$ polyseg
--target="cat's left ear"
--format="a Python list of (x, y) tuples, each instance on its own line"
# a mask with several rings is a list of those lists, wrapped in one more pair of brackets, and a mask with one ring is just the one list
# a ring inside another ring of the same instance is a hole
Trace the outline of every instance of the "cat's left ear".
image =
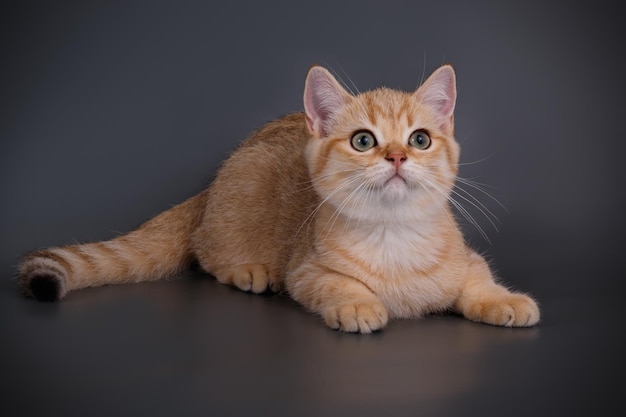
[(320, 138), (327, 137), (339, 111), (352, 97), (325, 68), (318, 66), (313, 66), (308, 72), (305, 84), (304, 95), (304, 103), (307, 125), (310, 132)]
[(457, 94), (456, 89), (456, 82), (455, 71), (451, 65), (444, 65), (435, 71), (417, 90), (414, 94), (417, 100), (433, 109), (436, 117), (440, 120), (442, 131), (452, 133), (454, 121), (453, 118)]

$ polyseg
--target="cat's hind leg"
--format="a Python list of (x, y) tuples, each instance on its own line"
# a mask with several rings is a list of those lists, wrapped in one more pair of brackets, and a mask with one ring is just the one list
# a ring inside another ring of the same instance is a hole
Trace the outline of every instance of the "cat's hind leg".
[(528, 295), (512, 292), (495, 282), (487, 264), (482, 257), (474, 252), (470, 252), (468, 258), (468, 266), (466, 280), (460, 295), (455, 304), (455, 309), (470, 320), (499, 326), (514, 327), (529, 327), (538, 323), (540, 318), (539, 308), (534, 300)]
[(279, 292), (281, 288), (281, 282), (277, 273), (271, 270), (267, 265), (255, 263), (245, 263), (247, 264), (227, 265), (221, 265), (210, 268), (209, 272), (221, 283), (234, 286), (243, 291), (250, 291), (258, 294), (270, 290), (274, 292)]

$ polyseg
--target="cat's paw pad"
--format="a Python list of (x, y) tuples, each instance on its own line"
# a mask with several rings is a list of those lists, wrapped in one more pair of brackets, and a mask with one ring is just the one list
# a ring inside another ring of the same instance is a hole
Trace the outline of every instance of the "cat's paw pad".
[(335, 307), (329, 308), (324, 314), (324, 318), (327, 325), (331, 328), (347, 332), (371, 333), (384, 327), (388, 320), (388, 314), (385, 308), (381, 303), (377, 302), (366, 302), (351, 304), (345, 304)]
[(509, 294), (498, 298), (483, 300), (479, 301), (472, 305), (466, 315), (469, 319), (493, 325), (511, 327), (529, 327), (538, 323), (540, 318), (539, 308), (533, 299), (523, 294)]
[(262, 293), (269, 289), (274, 292), (281, 291), (281, 284), (279, 278), (274, 274), (270, 274), (266, 266), (262, 264), (241, 264), (239, 265), (222, 268), (215, 274), (220, 282), (233, 285), (244, 291), (250, 291), (254, 293)]

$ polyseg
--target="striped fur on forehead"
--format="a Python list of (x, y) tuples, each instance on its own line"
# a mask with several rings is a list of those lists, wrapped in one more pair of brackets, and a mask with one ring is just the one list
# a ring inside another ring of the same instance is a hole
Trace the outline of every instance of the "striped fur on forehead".
[(347, 104), (342, 115), (338, 120), (339, 124), (343, 122), (352, 122), (359, 123), (370, 128), (380, 134), (396, 137), (404, 130), (425, 129), (432, 133), (445, 134), (441, 130), (436, 117), (433, 113), (432, 109), (419, 102), (413, 94), (386, 88), (381, 88), (355, 96), (353, 101)]
[(361, 109), (365, 111), (368, 121), (373, 125), (377, 125), (381, 119), (401, 121), (410, 126), (414, 124), (415, 103), (414, 98), (409, 94), (384, 88), (379, 89), (361, 94), (356, 99), (362, 103)]

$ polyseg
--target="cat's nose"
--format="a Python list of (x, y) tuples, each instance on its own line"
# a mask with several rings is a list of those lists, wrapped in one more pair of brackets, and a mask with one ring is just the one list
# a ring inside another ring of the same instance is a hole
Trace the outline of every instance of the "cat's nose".
[(393, 164), (396, 170), (398, 170), (400, 166), (407, 158), (406, 154), (404, 153), (390, 153), (384, 158)]

